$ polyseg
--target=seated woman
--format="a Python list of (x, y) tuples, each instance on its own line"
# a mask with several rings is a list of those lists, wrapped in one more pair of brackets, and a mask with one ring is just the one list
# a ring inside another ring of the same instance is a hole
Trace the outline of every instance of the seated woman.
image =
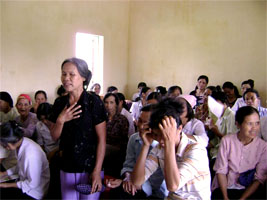
[(10, 120), (14, 120), (18, 115), (18, 114), (16, 110), (13, 106), (13, 101), (9, 93), (7, 92), (2, 91), (1, 93), (0, 91), (0, 123), (2, 123), (6, 122)]
[(226, 95), (227, 99), (226, 104), (228, 107), (232, 108), (235, 103), (237, 99), (241, 97), (239, 94), (237, 87), (231, 82), (228, 82), (228, 81), (224, 83), (222, 87), (224, 92)]
[[(194, 96), (190, 95), (184, 95), (186, 96), (176, 98), (177, 101), (183, 105), (183, 112), (180, 116), (180, 118), (182, 122), (183, 127), (182, 131), (190, 138), (205, 146), (205, 148), (208, 144), (209, 139), (205, 131), (205, 128), (203, 123), (199, 120), (194, 117), (194, 112), (192, 108), (196, 103), (196, 99)], [(195, 103), (191, 105), (189, 102), (192, 97), (194, 97), (194, 99)]]
[(196, 107), (195, 113), (195, 117), (200, 120), (204, 123), (207, 123), (209, 120), (210, 115), (208, 107), (208, 96), (209, 96), (213, 93), (211, 92), (219, 91), (221, 90), (220, 86), (214, 87), (216, 86), (208, 86), (205, 90), (203, 100), (203, 104), (200, 105)]
[(261, 191), (256, 192), (260, 185), (266, 181), (266, 147), (267, 149), (266, 142), (257, 137), (260, 129), (260, 120), (258, 111), (254, 108), (249, 106), (245, 106), (240, 108), (237, 112), (235, 117), (237, 125), (240, 130), (236, 133), (230, 134), (226, 136), (222, 139), (217, 158), (215, 163), (214, 170), (217, 172), (212, 184), (212, 190), (213, 192), (212, 197), (216, 199), (248, 199), (246, 198), (255, 199), (266, 199), (261, 196), (259, 196)]
[(34, 136), (36, 125), (36, 124), (38, 121), (37, 117), (35, 113), (30, 112), (31, 104), (32, 104), (30, 96), (26, 94), (22, 94), (18, 96), (17, 100), (16, 107), (20, 115), (19, 116), (15, 118), (15, 121), (21, 124), (24, 132), (24, 136), (27, 137), (31, 138), (35, 140), (36, 138), (35, 134)]
[(119, 113), (118, 111), (119, 99), (117, 95), (113, 93), (109, 93), (105, 95), (104, 100), (104, 104), (108, 114), (107, 129), (106, 148), (106, 152), (104, 162), (104, 172), (109, 175), (117, 177), (120, 175), (120, 171), (122, 167), (125, 158), (128, 139), (128, 134), (129, 124), (127, 118)]
[[(244, 94), (247, 89), (254, 89), (254, 80), (250, 79), (247, 80), (242, 82), (241, 87), (241, 91), (242, 95)], [(231, 109), (235, 112), (241, 107), (246, 106), (246, 104), (243, 98), (244, 97), (241, 97), (237, 99), (235, 103)]]
[(246, 105), (251, 106), (258, 110), (260, 117), (267, 116), (267, 108), (262, 107), (260, 106), (260, 102), (259, 98), (260, 98), (258, 91), (253, 89), (247, 89), (243, 95), (243, 98), (246, 104)]
[(203, 104), (204, 93), (206, 88), (209, 81), (209, 79), (206, 75), (203, 75), (199, 76), (197, 80), (197, 84), (194, 91), (191, 91), (190, 94), (191, 95), (195, 96), (197, 99), (197, 104), (196, 106)]
[(35, 94), (34, 99), (35, 97), (35, 103), (31, 109), (30, 108), (30, 112), (36, 113), (39, 105), (42, 103), (48, 102), (47, 101), (47, 96), (46, 92), (42, 90), (38, 90)]
[(131, 135), (135, 133), (135, 128), (134, 124), (133, 119), (129, 111), (128, 112), (128, 107), (125, 100), (125, 96), (121, 93), (117, 93), (117, 95), (119, 99), (118, 111), (119, 113), (127, 118), (129, 124), (128, 135), (130, 138), (130, 134)]
[(182, 94), (182, 88), (176, 85), (175, 86), (171, 86), (168, 90), (167, 96), (172, 98), (173, 97), (174, 98)]
[(141, 90), (139, 95), (140, 99), (140, 100), (137, 101), (132, 103), (132, 105), (130, 109), (131, 114), (133, 118), (135, 125), (137, 125), (137, 123), (140, 113), (141, 108), (145, 105), (146, 105), (146, 99), (148, 95), (149, 94), (151, 93), (151, 89), (148, 87), (143, 87)]
[(155, 104), (159, 103), (162, 99), (162, 97), (161, 93), (155, 92), (151, 92), (146, 98), (146, 105), (149, 104)]
[(16, 182), (8, 183), (0, 183), (1, 193), (1, 198), (5, 199), (9, 198), (14, 199), (30, 199), (28, 198), (40, 199), (44, 198), (48, 190), (50, 177), (50, 172), (48, 162), (45, 154), (39, 145), (27, 138), (22, 136), (24, 133), (22, 128), (14, 121), (10, 121), (1, 125), (1, 134), (0, 141), (1, 145), (7, 149), (16, 151), (17, 158), (18, 162), (16, 166), (5, 171), (0, 173), (1, 176), (7, 175), (11, 175), (17, 172), (19, 178)]
[(49, 127), (50, 127), (51, 123), (48, 121), (48, 117), (52, 110), (52, 105), (51, 105), (48, 103), (41, 103), (38, 108), (37, 111), (37, 117), (39, 121), (37, 122), (36, 127), (37, 138), (37, 142), (43, 149), (46, 153), (48, 156), (49, 154), (49, 153), (54, 151), (58, 149), (59, 144), (58, 141), (54, 141), (52, 138)]

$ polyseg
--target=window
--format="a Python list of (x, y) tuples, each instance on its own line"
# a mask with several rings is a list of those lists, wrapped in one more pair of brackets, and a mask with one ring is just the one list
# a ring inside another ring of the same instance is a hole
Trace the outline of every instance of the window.
[(76, 57), (82, 59), (86, 61), (89, 69), (92, 73), (93, 74), (92, 79), (90, 82), (90, 86), (88, 88), (95, 83), (99, 83), (103, 89), (103, 57), (104, 41), (104, 37), (99, 35), (88, 34), (84, 33), (78, 33), (80, 32), (76, 33)]

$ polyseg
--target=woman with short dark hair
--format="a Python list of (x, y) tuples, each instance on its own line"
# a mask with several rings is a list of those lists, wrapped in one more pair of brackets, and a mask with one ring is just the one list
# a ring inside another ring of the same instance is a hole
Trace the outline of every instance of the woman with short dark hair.
[(261, 191), (257, 190), (262, 183), (263, 185), (266, 180), (266, 151), (267, 149), (266, 142), (259, 138), (258, 136), (260, 129), (260, 120), (258, 111), (254, 108), (250, 106), (246, 106), (240, 108), (237, 112), (235, 117), (239, 132), (230, 134), (222, 138), (214, 168), (216, 175), (212, 183), (213, 197), (215, 199), (248, 199), (246, 198), (255, 199), (264, 199), (264, 196), (259, 196)]

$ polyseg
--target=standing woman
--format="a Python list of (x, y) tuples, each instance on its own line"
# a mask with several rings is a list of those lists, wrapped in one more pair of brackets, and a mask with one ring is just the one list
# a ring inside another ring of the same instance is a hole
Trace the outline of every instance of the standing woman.
[(51, 121), (55, 123), (51, 127), (51, 134), (53, 139), (56, 140), (60, 139), (60, 146), (59, 146), (61, 158), (60, 174), (62, 199), (98, 199), (99, 193), (92, 195), (84, 196), (76, 191), (75, 190), (75, 186), (80, 183), (89, 183), (89, 178), (92, 185), (91, 194), (100, 191), (102, 188), (101, 176), (103, 175), (101, 171), (105, 152), (106, 138), (106, 117), (104, 105), (101, 100), (97, 96), (87, 93), (86, 90), (92, 76), (85, 61), (77, 58), (65, 59), (61, 66), (61, 80), (64, 88), (68, 94), (55, 100), (50, 118)]
[(197, 99), (197, 104), (196, 106), (200, 105), (204, 103), (204, 93), (209, 81), (208, 77), (206, 75), (202, 75), (200, 76), (199, 76), (197, 80), (197, 84), (195, 90), (191, 92), (190, 91), (190, 95), (192, 95), (196, 97)]

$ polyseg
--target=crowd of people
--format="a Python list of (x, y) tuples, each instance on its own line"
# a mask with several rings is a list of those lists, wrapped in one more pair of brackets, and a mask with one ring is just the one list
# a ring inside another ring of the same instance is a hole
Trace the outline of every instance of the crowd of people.
[[(254, 81), (250, 79), (241, 82), (242, 97), (233, 82), (226, 81), (221, 87), (209, 85), (209, 78), (205, 75), (199, 76), (194, 90), (188, 94), (183, 94), (182, 86), (174, 85), (168, 88), (160, 85), (153, 89), (144, 82), (137, 83), (138, 92), (134, 93), (131, 100), (127, 100), (116, 86), (110, 86), (102, 97), (101, 85), (96, 83), (88, 90), (89, 85), (92, 75), (85, 61), (77, 58), (70, 58), (63, 61), (61, 68), (61, 80), (62, 84), (58, 89), (58, 97), (53, 104), (47, 103), (47, 93), (42, 90), (36, 91), (33, 104), (31, 97), (27, 94), (20, 94), (17, 98), (15, 106), (9, 93), (5, 91), (0, 92), (0, 157), (1, 167), (0, 176), (1, 180), (0, 187), (2, 199), (266, 199), (267, 159), (266, 155), (267, 123), (267, 109), (261, 106), (259, 93), (254, 87)], [(212, 99), (215, 103), (220, 111), (215, 113), (211, 107)]]

